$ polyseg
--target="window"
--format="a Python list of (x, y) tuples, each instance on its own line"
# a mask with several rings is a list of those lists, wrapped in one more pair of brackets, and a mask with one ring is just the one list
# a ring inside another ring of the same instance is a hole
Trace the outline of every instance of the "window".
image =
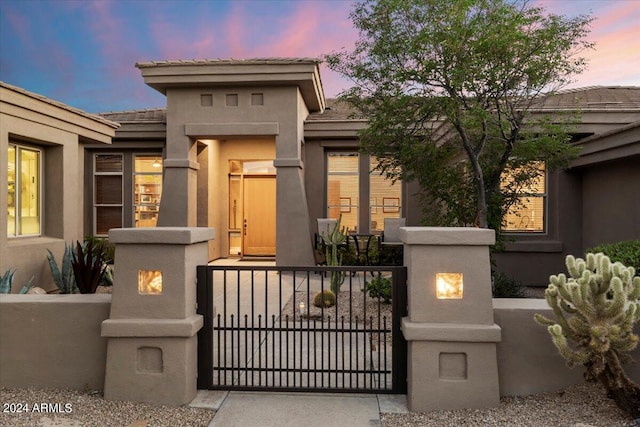
[(377, 160), (373, 155), (370, 159), (370, 172), (369, 177), (370, 197), (370, 232), (379, 232), (383, 231), (385, 218), (401, 218), (401, 183), (397, 181), (393, 183), (388, 179), (379, 171), (374, 169), (379, 165)]
[(349, 152), (351, 153), (329, 153), (327, 157), (327, 217), (337, 219), (342, 215), (342, 225), (348, 228), (349, 231), (358, 231), (359, 183), (359, 158), (358, 153)]
[(134, 215), (135, 227), (155, 227), (157, 223), (160, 202), (162, 190), (162, 158), (157, 155), (134, 155), (134, 192)]
[(42, 151), (31, 147), (14, 144), (9, 144), (8, 151), (8, 237), (25, 236), (36, 236), (41, 234), (41, 201)]
[(94, 234), (98, 236), (106, 236), (110, 228), (118, 228), (122, 227), (123, 219), (123, 154), (96, 154), (94, 158), (94, 197), (95, 225)]
[[(503, 219), (503, 231), (512, 232), (518, 232), (539, 233), (545, 231), (545, 211), (547, 195), (546, 190), (546, 170), (544, 162), (535, 162), (540, 174), (528, 185), (518, 189), (518, 193), (517, 202), (511, 206)], [(513, 183), (513, 175), (509, 175), (501, 181), (503, 188), (508, 185)]]

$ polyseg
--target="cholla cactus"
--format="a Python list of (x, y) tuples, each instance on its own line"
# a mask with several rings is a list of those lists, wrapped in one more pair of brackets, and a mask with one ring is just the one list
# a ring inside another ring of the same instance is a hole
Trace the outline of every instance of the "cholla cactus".
[(570, 367), (581, 365), (586, 367), (585, 377), (586, 381), (600, 381), (620, 408), (635, 418), (640, 418), (640, 388), (624, 371), (623, 364), (631, 359), (629, 353), (637, 346), (639, 338), (633, 331), (634, 324), (640, 320), (640, 277), (634, 277), (635, 269), (619, 263), (611, 263), (610, 259), (602, 253), (594, 254), (588, 253), (585, 260), (567, 255), (566, 264), (570, 277), (568, 278), (563, 274), (553, 275), (545, 292), (546, 301), (552, 309), (557, 319), (553, 320), (539, 314), (535, 315), (536, 322), (547, 326), (553, 342)]
[[(347, 241), (347, 231), (346, 227), (341, 226), (341, 215), (337, 222), (331, 229), (327, 229), (325, 233), (321, 233), (321, 237), (326, 247), (326, 258), (328, 266), (342, 266), (342, 257), (338, 252), (338, 247)], [(344, 272), (332, 271), (330, 281), (330, 288), (333, 293), (337, 295), (344, 280), (345, 275)]]

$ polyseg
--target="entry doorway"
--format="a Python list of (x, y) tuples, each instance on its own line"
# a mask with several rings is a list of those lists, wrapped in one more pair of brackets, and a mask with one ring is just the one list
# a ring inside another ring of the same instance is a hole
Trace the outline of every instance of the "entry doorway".
[(231, 160), (230, 164), (229, 183), (229, 219), (229, 255), (258, 257), (274, 257), (276, 250), (276, 179), (273, 161), (261, 161)]

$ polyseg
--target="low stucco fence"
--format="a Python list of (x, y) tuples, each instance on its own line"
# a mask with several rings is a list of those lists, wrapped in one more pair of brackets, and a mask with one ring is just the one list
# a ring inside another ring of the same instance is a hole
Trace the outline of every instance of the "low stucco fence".
[[(111, 295), (106, 294), (90, 295), (0, 295), (0, 387), (24, 388), (29, 387), (86, 390), (102, 389), (104, 384), (107, 344), (107, 339), (101, 336), (101, 323), (108, 318), (111, 304)], [(501, 326), (502, 341), (498, 343), (497, 352), (500, 392), (501, 396), (525, 395), (558, 390), (566, 386), (584, 382), (581, 368), (569, 369), (553, 345), (545, 328), (538, 325), (533, 321), (534, 312), (553, 316), (545, 301), (540, 299), (493, 299), (495, 322)], [(634, 380), (640, 381), (640, 363), (628, 367), (627, 371)], [(636, 349), (634, 359), (640, 362), (640, 349)]]
[(108, 294), (64, 295), (0, 295), (0, 386), (18, 388), (34, 387), (39, 388), (53, 388), (83, 390), (98, 390), (103, 388), (104, 384), (107, 347), (107, 339), (101, 336), (101, 323), (109, 317), (112, 296)]

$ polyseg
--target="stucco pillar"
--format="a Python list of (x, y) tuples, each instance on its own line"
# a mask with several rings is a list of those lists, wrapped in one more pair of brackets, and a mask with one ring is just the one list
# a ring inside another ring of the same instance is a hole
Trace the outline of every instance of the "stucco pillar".
[(276, 245), (276, 264), (283, 266), (309, 266), (314, 265), (314, 259), (310, 232), (309, 215), (302, 171), (302, 161), (298, 159), (285, 159), (279, 158), (274, 161), (274, 165), (277, 169), (277, 179), (276, 186), (277, 190)]
[(187, 159), (172, 159), (166, 158), (163, 163), (164, 171), (162, 195), (158, 220), (158, 227), (178, 226), (183, 227), (195, 227), (197, 224), (197, 173), (199, 166), (197, 162)]
[(214, 238), (214, 230), (210, 228), (167, 228), (113, 229), (109, 231), (109, 240), (116, 245), (115, 266), (115, 276), (110, 317), (102, 323), (102, 335), (108, 339), (104, 395), (107, 400), (123, 400), (177, 406), (189, 403), (196, 395), (197, 355), (197, 333), (203, 324), (202, 316), (196, 314), (196, 267), (208, 263), (208, 241)]
[[(492, 301), (489, 252), (488, 246), (495, 242), (494, 230), (471, 228), (403, 227), (399, 233), (404, 245), (404, 262), (408, 270), (408, 317), (403, 318), (402, 331), (408, 342), (408, 406), (411, 411), (421, 412), (433, 410), (490, 407), (499, 405), (499, 389), (496, 348), (496, 343), (500, 341), (500, 327), (494, 323)], [(461, 289), (448, 288), (450, 279), (453, 283), (461, 280)], [(438, 283), (448, 292), (439, 295), (437, 291)]]

